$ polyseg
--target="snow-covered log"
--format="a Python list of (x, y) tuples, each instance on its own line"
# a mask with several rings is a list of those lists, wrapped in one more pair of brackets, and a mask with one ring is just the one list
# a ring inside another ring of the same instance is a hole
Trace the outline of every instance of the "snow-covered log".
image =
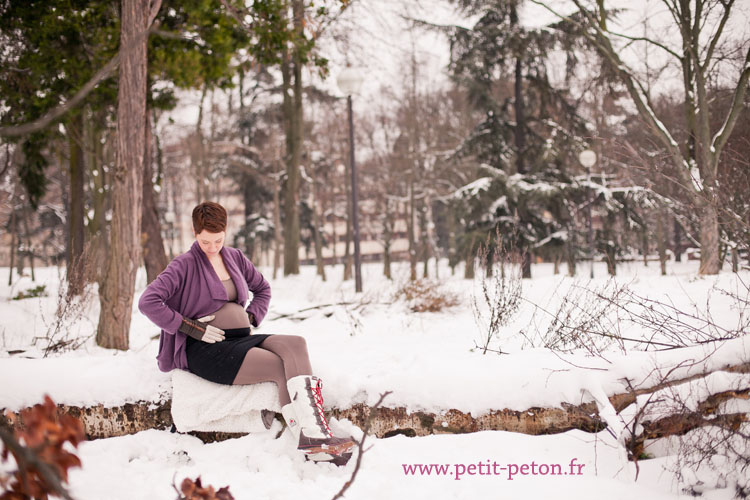
[[(607, 398), (620, 417), (630, 422), (633, 412), (640, 412), (638, 421), (643, 427), (636, 440), (676, 434), (716, 422), (727, 403), (748, 400), (750, 392), (748, 376), (738, 378), (738, 374), (750, 374), (750, 362), (726, 367), (721, 370), (658, 383), (652, 386), (613, 395)], [(477, 416), (453, 408), (439, 413), (419, 411), (408, 411), (405, 407), (379, 408), (371, 424), (372, 433), (381, 438), (400, 434), (412, 436), (452, 433), (467, 433), (488, 430), (501, 430), (534, 435), (559, 433), (574, 429), (595, 432), (608, 426), (593, 400), (579, 405), (562, 402), (559, 407), (544, 408), (534, 407), (524, 410), (499, 409)], [(172, 427), (171, 400), (129, 403), (114, 407), (100, 405), (89, 407), (58, 405), (61, 411), (82, 419), (88, 440), (132, 434), (149, 429), (168, 429)], [(362, 429), (373, 410), (365, 404), (357, 404), (349, 408), (334, 408), (327, 411), (329, 417), (349, 420)], [(663, 405), (665, 390), (674, 394), (685, 393), (679, 399), (684, 403), (690, 397), (699, 400), (690, 406), (678, 405), (670, 408)], [(190, 432), (205, 442), (210, 442), (236, 437), (241, 434), (221, 432)], [(748, 413), (734, 411), (720, 417), (736, 423), (749, 421)], [(5, 410), (1, 410), (0, 426), (9, 426)], [(733, 385), (730, 390), (727, 385), (730, 381)]]

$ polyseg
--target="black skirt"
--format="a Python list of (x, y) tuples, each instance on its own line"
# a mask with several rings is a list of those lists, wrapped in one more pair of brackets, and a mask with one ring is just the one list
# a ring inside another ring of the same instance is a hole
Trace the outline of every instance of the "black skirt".
[(246, 354), (250, 349), (259, 345), (271, 334), (256, 334), (250, 335), (250, 328), (246, 328), (228, 329), (224, 330), (225, 334), (225, 340), (214, 343), (208, 343), (187, 337), (186, 352), (189, 371), (207, 380), (217, 383), (231, 385), (235, 378), (244, 360)]

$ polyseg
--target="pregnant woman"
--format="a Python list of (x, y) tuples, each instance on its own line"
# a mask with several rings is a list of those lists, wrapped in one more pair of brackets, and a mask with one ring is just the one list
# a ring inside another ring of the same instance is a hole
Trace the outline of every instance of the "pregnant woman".
[[(219, 203), (205, 202), (195, 207), (192, 214), (195, 241), (189, 251), (175, 258), (168, 266), (147, 288), (139, 300), (139, 310), (162, 329), (157, 359), (160, 370), (166, 372), (176, 369), (186, 370), (217, 384), (244, 385), (270, 381), (277, 384), (283, 416), (298, 443), (298, 447), (308, 459), (344, 464), (351, 455), (352, 439), (333, 437), (324, 415), (321, 380), (313, 375), (304, 337), (288, 335), (251, 334), (251, 326), (258, 326), (267, 312), (270, 299), (270, 285), (240, 249), (224, 246), (227, 223), (227, 212)], [(245, 309), (250, 290), (254, 298)]]

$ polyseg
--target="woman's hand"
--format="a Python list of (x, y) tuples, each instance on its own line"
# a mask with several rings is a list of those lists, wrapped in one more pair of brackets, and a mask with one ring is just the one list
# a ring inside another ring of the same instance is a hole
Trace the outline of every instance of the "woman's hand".
[(179, 331), (197, 340), (200, 340), (207, 343), (214, 343), (222, 341), (225, 339), (225, 332), (222, 330), (206, 323), (214, 319), (215, 315), (209, 315), (194, 320), (187, 318), (183, 318), (180, 326)]

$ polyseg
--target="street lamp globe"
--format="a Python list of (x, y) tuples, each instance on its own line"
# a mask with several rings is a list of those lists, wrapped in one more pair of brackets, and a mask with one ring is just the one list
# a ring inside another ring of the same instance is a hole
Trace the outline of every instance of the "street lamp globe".
[(348, 66), (339, 75), (337, 79), (337, 83), (340, 90), (347, 96), (357, 93), (364, 79), (360, 71)]
[(587, 149), (580, 152), (579, 156), (579, 160), (582, 165), (586, 168), (591, 168), (595, 164), (596, 160), (596, 156), (595, 152), (589, 149)]

